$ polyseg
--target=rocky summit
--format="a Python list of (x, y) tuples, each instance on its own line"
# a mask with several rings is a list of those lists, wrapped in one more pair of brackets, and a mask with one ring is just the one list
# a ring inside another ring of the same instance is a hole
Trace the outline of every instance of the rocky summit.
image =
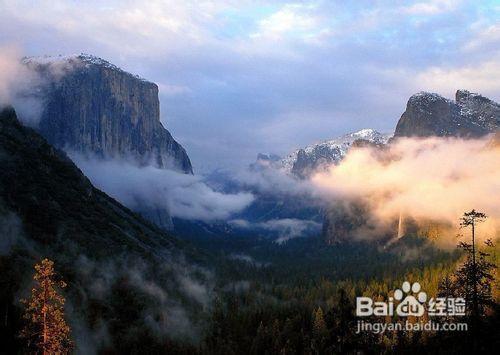
[(153, 164), (159, 167), (186, 173), (193, 173), (190, 160), (185, 150), (163, 126), (160, 120), (160, 110), (157, 85), (129, 73), (102, 59), (90, 55), (83, 54), (72, 56), (24, 58), (24, 63), (42, 76), (44, 85), (40, 88), (39, 93), (44, 103), (39, 125), (39, 131), (53, 146), (83, 154), (89, 153), (104, 158), (134, 158), (140, 165)]
[(497, 131), (500, 126), (500, 105), (497, 103), (481, 95), (464, 90), (458, 90), (454, 101), (445, 98), (435, 93), (421, 92), (410, 97), (405, 110), (398, 123), (395, 132), (395, 137), (416, 137), (439, 136), (474, 137), (479, 137)]
[(254, 165), (262, 167), (271, 167), (279, 169), (296, 177), (301, 178), (307, 178), (313, 173), (334, 164), (338, 164), (345, 156), (352, 145), (364, 142), (377, 145), (386, 144), (391, 135), (383, 134), (372, 129), (362, 129), (362, 130), (341, 136), (334, 139), (314, 144), (296, 150), (291, 153), (282, 159), (274, 155), (269, 155), (259, 154), (257, 161)]

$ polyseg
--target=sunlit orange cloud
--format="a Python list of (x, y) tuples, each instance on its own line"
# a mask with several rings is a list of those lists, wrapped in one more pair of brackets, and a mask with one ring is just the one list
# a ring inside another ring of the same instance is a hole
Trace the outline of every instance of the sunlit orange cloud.
[(423, 139), (403, 138), (393, 142), (385, 149), (366, 147), (352, 149), (341, 163), (313, 176), (312, 182), (331, 197), (332, 201), (339, 200), (361, 200), (369, 205), (374, 216), (382, 223), (395, 220), (401, 215), (420, 221), (431, 221), (442, 222), (458, 227), (459, 219), (464, 212), (475, 209), (486, 213), (490, 217), (479, 229), (481, 237), (499, 237), (500, 215), (500, 146), (494, 144), (491, 136), (483, 139), (467, 140), (452, 138), (429, 138)]

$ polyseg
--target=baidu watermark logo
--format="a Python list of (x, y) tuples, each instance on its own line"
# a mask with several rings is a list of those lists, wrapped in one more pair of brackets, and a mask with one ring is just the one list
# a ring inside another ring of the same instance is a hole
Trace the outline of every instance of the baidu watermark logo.
[(356, 302), (356, 315), (360, 317), (373, 316), (390, 316), (397, 315), (401, 317), (406, 317), (410, 316), (421, 317), (426, 313), (430, 316), (461, 316), (465, 315), (465, 299), (461, 298), (449, 298), (441, 297), (428, 299), (426, 292), (422, 291), (421, 286), (418, 282), (411, 284), (406, 280), (402, 285), (401, 289), (395, 289), (393, 297), (389, 297), (388, 302), (380, 301), (375, 301), (369, 297), (357, 297)]
[[(464, 298), (439, 297), (435, 298), (429, 298), (426, 292), (422, 290), (421, 286), (418, 282), (412, 283), (405, 281), (400, 289), (395, 290), (392, 297), (389, 297), (387, 301), (375, 301), (369, 297), (356, 297), (356, 315), (359, 317), (382, 316), (417, 317), (421, 317), (426, 314), (430, 317), (455, 316), (464, 316), (466, 311), (466, 304)], [(386, 330), (398, 330), (399, 328), (409, 330), (467, 330), (467, 323), (444, 323), (438, 324), (431, 321), (424, 323), (415, 322), (411, 323), (406, 320), (406, 324), (398, 323), (369, 323), (362, 321), (358, 321), (358, 332), (361, 330), (371, 330), (376, 333), (380, 333)]]

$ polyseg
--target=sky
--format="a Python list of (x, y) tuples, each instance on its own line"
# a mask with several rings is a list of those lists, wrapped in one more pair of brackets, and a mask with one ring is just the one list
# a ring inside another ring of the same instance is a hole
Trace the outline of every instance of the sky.
[(436, 92), (451, 99), (457, 89), (470, 89), (500, 102), (500, 1), (460, 1), (438, 0), (403, 1), (219, 1), (135, 1), (48, 1), (0, 0), (0, 48), (14, 47), (25, 56), (91, 53), (158, 84), (160, 89), (161, 119), (165, 126), (186, 149), (193, 163), (195, 172), (207, 172), (216, 168), (238, 168), (250, 164), (260, 151), (285, 155), (296, 148), (364, 128), (372, 128), (385, 132), (392, 132), (411, 95), (422, 90)]

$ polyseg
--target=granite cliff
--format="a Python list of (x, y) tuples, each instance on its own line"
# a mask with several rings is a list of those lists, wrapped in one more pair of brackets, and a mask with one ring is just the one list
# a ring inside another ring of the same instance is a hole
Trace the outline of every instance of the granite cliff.
[(396, 126), (395, 137), (452, 136), (469, 138), (482, 136), (494, 132), (500, 128), (500, 105), (497, 103), (481, 95), (464, 90), (457, 90), (454, 101), (447, 99), (437, 94), (425, 92), (418, 93), (410, 97), (405, 110)]
[[(475, 138), (496, 133), (497, 138), (500, 133), (500, 105), (484, 96), (464, 90), (457, 90), (454, 101), (434, 93), (422, 92), (412, 95), (409, 99), (405, 110), (396, 126), (394, 138), (403, 137), (430, 137), (434, 136), (443, 137)], [(329, 244), (345, 243), (351, 239), (355, 230), (369, 231), (370, 211), (360, 200), (348, 203), (338, 203), (334, 206), (326, 210), (324, 219), (323, 230), (324, 240)], [(406, 230), (417, 229), (411, 221), (404, 220)], [(498, 138), (492, 140), (492, 144), (497, 144)], [(384, 239), (390, 236), (380, 236)], [(396, 223), (394, 229), (398, 228)]]
[[(193, 174), (191, 162), (185, 150), (172, 136), (160, 121), (160, 110), (158, 85), (131, 74), (104, 60), (90, 55), (82, 54), (73, 56), (41, 57), (24, 58), (23, 63), (40, 75), (40, 82), (34, 93), (42, 103), (41, 115), (36, 129), (55, 147), (63, 150), (71, 155), (79, 154), (93, 158), (126, 160), (140, 166), (152, 165), (159, 168), (172, 170), (187, 174)], [(129, 206), (163, 229), (171, 230), (173, 226), (169, 211), (152, 206), (148, 201), (143, 201), (139, 196), (134, 206)]]
[(106, 61), (89, 55), (82, 54), (77, 56), (59, 57), (25, 58), (25, 64), (37, 71), (45, 80), (40, 95), (44, 103), (39, 124), (39, 131), (50, 143), (56, 147), (81, 153), (90, 153), (105, 158), (133, 158), (140, 164), (153, 164), (159, 167), (192, 174), (191, 162), (185, 150), (163, 126), (160, 120), (160, 110), (157, 85), (126, 72)]

